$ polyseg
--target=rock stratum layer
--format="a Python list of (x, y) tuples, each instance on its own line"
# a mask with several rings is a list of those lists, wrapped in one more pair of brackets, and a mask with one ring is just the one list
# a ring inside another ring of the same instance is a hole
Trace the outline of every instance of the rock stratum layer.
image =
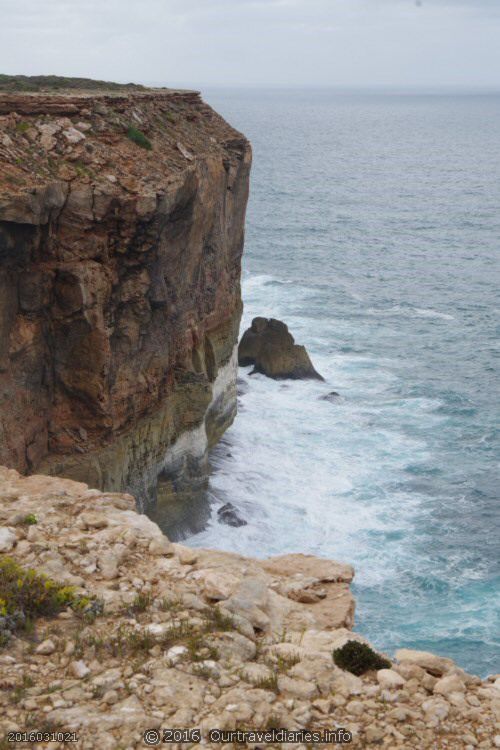
[[(80, 619), (72, 609), (63, 610), (56, 619), (38, 619), (33, 633), (11, 639), (6, 649), (0, 650), (0, 739), (9, 732), (37, 730), (75, 732), (79, 738), (74, 747), (86, 749), (144, 748), (144, 730), (170, 727), (199, 729), (203, 747), (237, 747), (236, 742), (211, 743), (208, 730), (280, 729), (324, 731), (341, 727), (352, 733), (351, 747), (420, 750), (489, 750), (500, 745), (500, 676), (483, 681), (462, 671), (450, 659), (401, 648), (388, 669), (371, 670), (360, 678), (335, 666), (331, 652), (351, 640), (364, 641), (352, 631), (354, 602), (348, 586), (353, 576), (352, 567), (311, 556), (293, 554), (259, 561), (223, 552), (195, 550), (169, 542), (150, 519), (137, 513), (131, 495), (90, 490), (86, 484), (47, 476), (21, 477), (16, 471), (0, 468), (0, 565), (7, 557), (74, 587), (80, 594), (98, 598), (104, 607), (95, 619)], [(289, 748), (339, 747), (332, 743), (292, 742)], [(254, 748), (282, 746), (267, 740), (240, 745)], [(190, 742), (172, 744), (174, 748), (193, 746)]]
[(189, 473), (232, 420), (236, 402), (236, 346), (241, 309), (240, 270), (251, 153), (249, 143), (193, 92), (151, 90), (121, 93), (0, 94), (0, 461), (26, 474), (37, 470), (84, 480), (103, 489), (132, 491), (141, 503), (155, 495), (156, 476), (178, 476), (182, 468)]

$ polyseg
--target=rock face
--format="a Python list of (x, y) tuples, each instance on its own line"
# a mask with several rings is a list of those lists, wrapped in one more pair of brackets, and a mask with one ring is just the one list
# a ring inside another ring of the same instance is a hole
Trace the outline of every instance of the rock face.
[(236, 347), (241, 309), (240, 270), (251, 153), (249, 144), (193, 92), (146, 90), (134, 92), (46, 94), (0, 94), (0, 461), (23, 472), (42, 471), (85, 480), (102, 489), (132, 491), (141, 502), (154, 496), (158, 474), (167, 488), (194, 469), (234, 417), (236, 405)]
[(240, 342), (238, 350), (238, 361), (240, 366), (254, 365), (253, 373), (262, 373), (274, 379), (314, 379), (323, 380), (322, 376), (315, 370), (304, 346), (295, 344), (286, 324), (278, 320), (258, 317), (253, 320), (250, 328), (246, 330)]
[[(143, 731), (167, 726), (200, 729), (203, 747), (222, 747), (209, 739), (208, 730), (288, 728), (323, 730), (341, 727), (353, 736), (349, 747), (423, 750), (495, 747), (500, 717), (500, 689), (497, 675), (485, 681), (465, 673), (450, 660), (427, 653), (401, 650), (389, 669), (367, 672), (358, 678), (334, 664), (331, 653), (348, 641), (365, 639), (351, 631), (355, 604), (348, 586), (354, 575), (351, 566), (308, 555), (290, 554), (264, 560), (170, 544), (151, 520), (135, 512), (134, 498), (125, 494), (99, 492), (72, 480), (43, 476), (21, 477), (16, 471), (0, 468), (0, 531), (7, 528), (13, 539), (9, 551), (0, 553), (0, 563), (8, 556), (19, 564), (76, 586), (75, 592), (91, 599), (96, 616), (83, 617), (69, 607), (54, 618), (38, 617), (28, 637), (17, 631), (0, 651), (0, 737), (12, 731), (32, 731), (49, 725), (77, 733), (82, 750), (144, 747)], [(32, 526), (22, 522), (28, 517), (37, 520)], [(271, 741), (258, 746), (280, 746)]]

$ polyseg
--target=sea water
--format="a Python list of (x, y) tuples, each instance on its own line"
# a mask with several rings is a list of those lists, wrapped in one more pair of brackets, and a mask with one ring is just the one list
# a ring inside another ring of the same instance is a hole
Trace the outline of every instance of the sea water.
[[(215, 509), (209, 527), (188, 542), (261, 557), (290, 552), (311, 553), (352, 563), (355, 567), (356, 629), (389, 654), (402, 645), (453, 657), (461, 666), (481, 675), (500, 669), (500, 579), (498, 354), (500, 217), (500, 96), (355, 94), (320, 91), (208, 91), (206, 99), (251, 140), (254, 153), (243, 276), (244, 330), (257, 314), (285, 320), (298, 343), (304, 344), (325, 381), (273, 381), (242, 368), (238, 418), (212, 455), (210, 492)], [(248, 524), (237, 529), (217, 522), (216, 507), (230, 500)], [(334, 389), (341, 397), (330, 401), (322, 398)]]

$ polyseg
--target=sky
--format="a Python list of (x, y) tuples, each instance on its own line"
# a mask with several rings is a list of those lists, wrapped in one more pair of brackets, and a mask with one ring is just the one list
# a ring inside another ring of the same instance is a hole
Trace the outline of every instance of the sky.
[(306, 86), (426, 88), (447, 87), (500, 89), (500, 0), (0, 0), (0, 72), (11, 74), (59, 74), (120, 81), (197, 88), (215, 86), (302, 87)]

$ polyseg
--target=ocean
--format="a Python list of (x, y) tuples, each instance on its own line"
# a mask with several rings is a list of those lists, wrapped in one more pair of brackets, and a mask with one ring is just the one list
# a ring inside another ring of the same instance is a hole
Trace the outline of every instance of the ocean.
[[(244, 330), (255, 315), (285, 320), (298, 343), (304, 344), (326, 382), (270, 380), (240, 367), (239, 415), (211, 456), (210, 496), (215, 507), (229, 500), (249, 523), (237, 529), (218, 523), (215, 512), (206, 530), (188, 539), (190, 545), (214, 547), (259, 557), (300, 551), (352, 563), (355, 567), (356, 629), (388, 654), (402, 646), (448, 655), (464, 668), (481, 675), (498, 672), (500, 651), (499, 395), (498, 380), (500, 201), (500, 95), (413, 95), (338, 93), (326, 90), (292, 91), (208, 90), (204, 98), (252, 140), (254, 156), (243, 272)], [(321, 398), (335, 389), (341, 397), (330, 402)]]

